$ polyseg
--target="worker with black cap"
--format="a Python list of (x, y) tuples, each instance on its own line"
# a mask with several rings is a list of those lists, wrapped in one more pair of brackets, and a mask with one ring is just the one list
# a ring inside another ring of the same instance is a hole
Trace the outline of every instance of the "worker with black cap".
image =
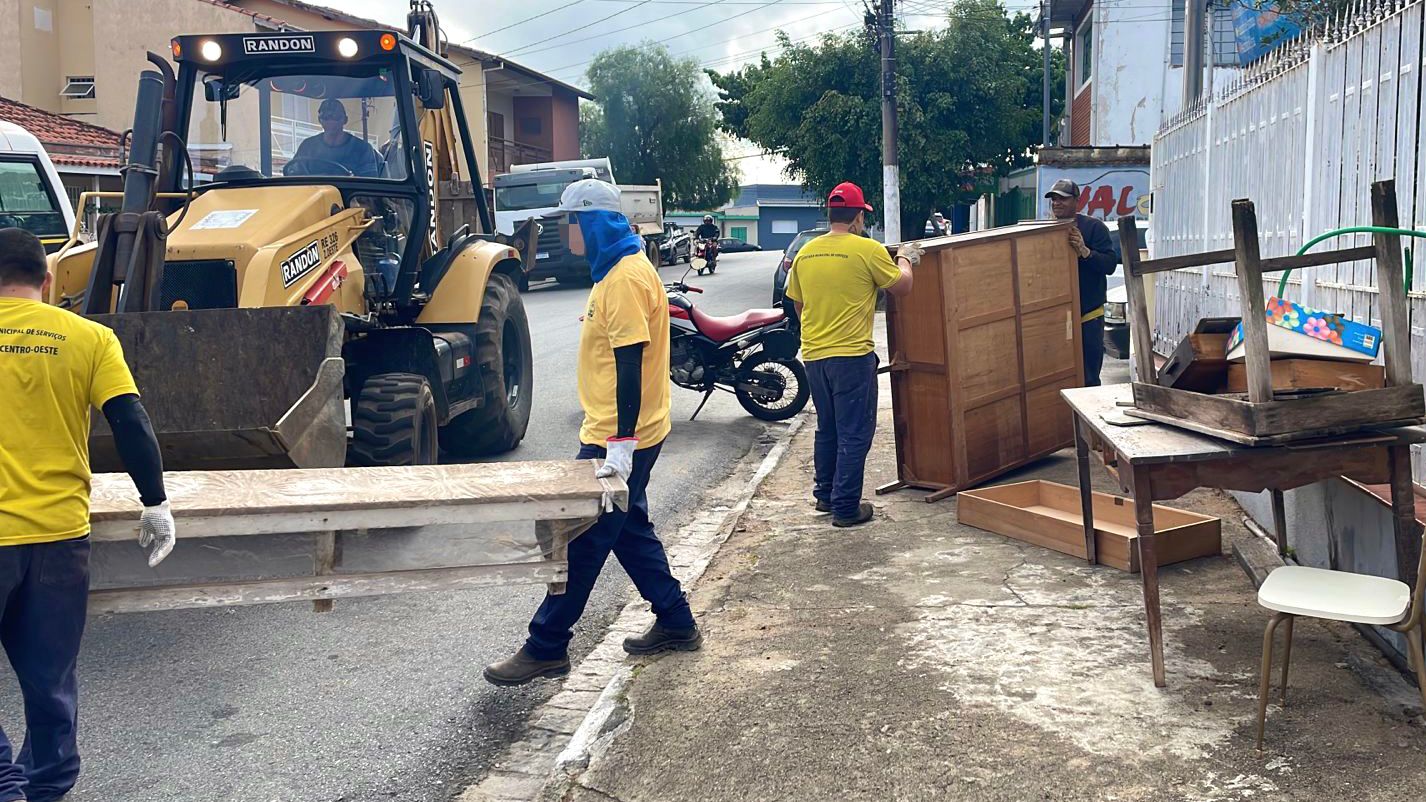
[(1073, 180), (1059, 178), (1044, 196), (1049, 199), (1053, 217), (1058, 220), (1074, 220), (1075, 226), (1069, 230), (1069, 243), (1078, 255), (1084, 377), (1087, 386), (1098, 386), (1105, 351), (1103, 341), (1103, 318), (1107, 287), (1106, 277), (1114, 273), (1118, 262), (1108, 228), (1104, 222), (1077, 212), (1081, 190)]
[(348, 175), (362, 177), (380, 177), (382, 161), (373, 147), (365, 141), (345, 131), (348, 116), (345, 107), (339, 98), (327, 98), (319, 105), (318, 116), (323, 132), (306, 139), (301, 143), (284, 172), (290, 175)]

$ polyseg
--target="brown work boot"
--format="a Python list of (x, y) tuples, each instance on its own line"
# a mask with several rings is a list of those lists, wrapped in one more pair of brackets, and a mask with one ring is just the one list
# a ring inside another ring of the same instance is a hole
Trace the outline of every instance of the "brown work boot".
[(834, 517), (833, 522), (833, 526), (841, 528), (852, 527), (868, 522), (873, 518), (874, 512), (874, 508), (872, 504), (868, 502), (861, 502), (857, 512), (853, 517), (849, 518)]
[(529, 655), (523, 647), (510, 658), (491, 664), (484, 669), (483, 676), (491, 684), (502, 686), (513, 686), (522, 685), (541, 677), (559, 677), (569, 674), (570, 663), (567, 657), (551, 660), (539, 660)]
[(630, 655), (648, 655), (670, 650), (679, 651), (696, 651), (702, 647), (702, 634), (696, 625), (690, 629), (672, 629), (655, 622), (649, 630), (638, 636), (632, 636), (623, 640), (623, 649)]

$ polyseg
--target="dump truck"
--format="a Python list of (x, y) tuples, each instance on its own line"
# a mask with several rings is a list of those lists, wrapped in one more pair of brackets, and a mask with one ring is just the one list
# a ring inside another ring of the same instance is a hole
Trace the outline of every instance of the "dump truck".
[[(600, 158), (514, 165), (510, 172), (493, 177), (496, 229), (522, 242), (531, 225), (556, 211), (562, 191), (573, 182), (592, 178), (616, 184), (609, 158)], [(527, 273), (529, 280), (552, 278), (562, 284), (587, 287), (591, 282), (588, 261), (569, 247), (567, 226), (546, 224), (538, 229), (534, 259)], [(664, 235), (661, 181), (650, 185), (619, 185), (623, 212), (644, 241), (647, 255), (656, 266), (661, 263), (658, 248)]]
[[(77, 235), (52, 258), (52, 302), (93, 318), (115, 330), (143, 394), (168, 468), (182, 470), (418, 465), (505, 452), (520, 444), (531, 412), (533, 367), (529, 327), (518, 290), (536, 237), (529, 228), (498, 236), (482, 193), (476, 193), (477, 216), (452, 230), (441, 230), (439, 186), (480, 181), (455, 65), (441, 55), (437, 21), (428, 2), (413, 2), (408, 29), (184, 35), (171, 40), (171, 59), (149, 53), (151, 68), (141, 74), (118, 211), (100, 216), (96, 242), (80, 246)], [(90, 446), (95, 471), (119, 469), (111, 434), (102, 419), (95, 421)]]

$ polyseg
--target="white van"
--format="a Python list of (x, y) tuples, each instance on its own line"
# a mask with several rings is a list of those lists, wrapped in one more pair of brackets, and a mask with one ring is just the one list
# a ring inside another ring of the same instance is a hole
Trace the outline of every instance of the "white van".
[(54, 253), (66, 242), (74, 225), (74, 212), (57, 172), (37, 138), (18, 125), (0, 119), (0, 228), (15, 227), (27, 229), (40, 238), (48, 253)]

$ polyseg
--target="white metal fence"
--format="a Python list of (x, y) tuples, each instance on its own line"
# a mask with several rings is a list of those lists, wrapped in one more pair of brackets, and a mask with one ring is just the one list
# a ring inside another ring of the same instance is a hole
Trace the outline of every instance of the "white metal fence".
[[(1426, 0), (1369, 0), (1323, 29), (1307, 32), (1244, 71), (1233, 84), (1167, 122), (1153, 140), (1151, 174), (1153, 204), (1149, 241), (1155, 257), (1232, 247), (1230, 204), (1236, 198), (1252, 198), (1257, 209), (1263, 257), (1292, 254), (1311, 237), (1338, 227), (1370, 224), (1369, 188), (1372, 181), (1395, 177), (1402, 224), (1426, 230), (1426, 192), (1417, 192), (1418, 169), (1426, 167), (1426, 137), (1422, 131), (1423, 10)], [(1202, 317), (1238, 315), (1240, 308), (1232, 263), (1158, 274), (1155, 317), (1155, 349), (1167, 353)], [(1291, 275), (1288, 297), (1380, 326), (1372, 264), (1354, 263), (1303, 270)], [(1411, 295), (1413, 371), (1418, 381), (1426, 377), (1426, 291), (1426, 268), (1415, 270)], [(1328, 248), (1370, 244), (1369, 235), (1349, 235), (1321, 245)], [(1426, 239), (1407, 241), (1421, 257), (1416, 262), (1426, 262)], [(1279, 276), (1268, 277), (1267, 294), (1275, 293)], [(1417, 476), (1426, 464), (1418, 449)]]

